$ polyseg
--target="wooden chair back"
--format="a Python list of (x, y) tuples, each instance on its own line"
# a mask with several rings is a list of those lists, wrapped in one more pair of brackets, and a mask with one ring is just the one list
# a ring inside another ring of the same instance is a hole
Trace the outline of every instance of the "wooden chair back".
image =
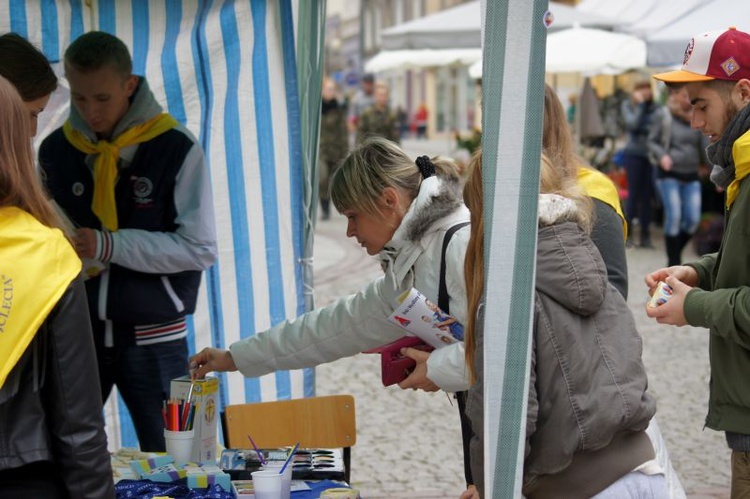
[(301, 448), (344, 448), (344, 455), (347, 483), (349, 479), (350, 457), (351, 448), (356, 442), (356, 424), (354, 398), (350, 395), (334, 395), (281, 401), (239, 404), (226, 406), (223, 418), (224, 442), (227, 448), (250, 448), (250, 443), (248, 438), (249, 434), (259, 448), (274, 448), (294, 445), (299, 442)]

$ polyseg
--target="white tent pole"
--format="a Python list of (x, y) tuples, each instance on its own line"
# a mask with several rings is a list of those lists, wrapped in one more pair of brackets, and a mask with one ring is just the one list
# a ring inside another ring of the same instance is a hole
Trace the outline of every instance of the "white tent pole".
[(486, 296), (484, 337), (484, 401), (485, 497), (499, 498), (521, 497), (529, 373), (529, 361), (536, 259), (537, 218), (545, 72), (547, 0), (509, 0), (505, 2), (482, 0), (483, 24), (483, 90), (483, 179), (484, 183)]

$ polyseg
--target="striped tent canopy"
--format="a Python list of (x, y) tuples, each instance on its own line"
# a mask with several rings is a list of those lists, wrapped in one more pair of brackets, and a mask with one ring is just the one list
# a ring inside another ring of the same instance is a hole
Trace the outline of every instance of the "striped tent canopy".
[[(158, 101), (200, 140), (209, 164), (215, 206), (219, 252), (218, 262), (204, 274), (197, 311), (189, 323), (189, 344), (192, 352), (207, 346), (221, 347), (303, 312), (312, 304), (306, 292), (306, 239), (309, 229), (310, 170), (315, 156), (304, 151), (317, 149), (316, 139), (305, 139), (304, 135), (317, 136), (315, 126), (304, 125), (306, 98), (300, 103), (296, 60), (297, 20), (320, 19), (326, 5), (316, 0), (301, 6), (296, 0), (157, 0), (0, 0), (0, 33), (13, 31), (27, 38), (44, 52), (61, 74), (60, 61), (68, 44), (85, 31), (102, 30), (122, 38), (133, 55), (134, 73), (146, 77)], [(293, 398), (314, 395), (314, 371), (280, 372), (258, 379), (221, 375), (221, 404)], [(137, 446), (137, 439), (125, 407), (119, 397), (111, 397), (105, 407), (110, 447)], [(64, 79), (41, 123), (37, 141), (62, 124), (69, 111), (67, 85)], [(313, 39), (313, 52), (318, 33), (307, 31)], [(313, 70), (311, 80), (320, 79)], [(302, 18), (299, 8), (308, 9)]]

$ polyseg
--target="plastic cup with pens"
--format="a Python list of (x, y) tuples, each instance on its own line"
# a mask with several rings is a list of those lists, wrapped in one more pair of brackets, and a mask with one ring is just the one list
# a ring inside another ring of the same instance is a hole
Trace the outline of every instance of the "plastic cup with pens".
[(255, 499), (289, 499), (291, 494), (283, 495), (283, 475), (281, 475), (275, 470), (259, 470), (251, 473), (253, 482), (254, 494)]
[(283, 463), (271, 461), (266, 461), (263, 465), (263, 469), (252, 473), (253, 480), (256, 499), (289, 499), (291, 495), (291, 484), (293, 467), (291, 463), (299, 447), (299, 443), (297, 443)]
[(268, 461), (262, 466), (262, 470), (267, 471), (272, 471), (282, 476), (282, 486), (281, 493), (282, 497), (290, 497), (291, 491), (291, 485), (293, 469), (293, 465), (286, 466), (286, 468), (282, 470), (284, 467), (284, 463), (279, 461)]
[(192, 384), (186, 400), (176, 399), (171, 399), (164, 401), (162, 412), (163, 420), (165, 425), (164, 434), (167, 453), (173, 457), (177, 462), (189, 462), (194, 461), (193, 451), (194, 445), (195, 435), (193, 427), (196, 409), (196, 405), (192, 403), (193, 386)]

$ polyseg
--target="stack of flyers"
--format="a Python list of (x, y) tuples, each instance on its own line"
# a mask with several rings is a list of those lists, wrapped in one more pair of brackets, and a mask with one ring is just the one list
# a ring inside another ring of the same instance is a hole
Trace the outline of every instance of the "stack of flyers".
[(398, 305), (389, 320), (400, 326), (411, 334), (418, 337), (431, 346), (437, 348), (463, 340), (464, 334), (463, 325), (450, 315), (445, 313), (416, 289), (412, 289), (401, 294), (398, 298)]

